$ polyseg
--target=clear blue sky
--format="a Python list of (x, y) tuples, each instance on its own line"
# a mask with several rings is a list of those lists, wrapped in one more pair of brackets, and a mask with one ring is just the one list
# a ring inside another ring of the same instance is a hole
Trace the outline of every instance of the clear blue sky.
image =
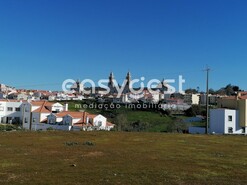
[(112, 70), (120, 84), (127, 72), (131, 72), (133, 78), (139, 78), (143, 76), (147, 79), (157, 78), (178, 79), (178, 75), (182, 74), (186, 81), (184, 88), (196, 88), (200, 86), (200, 90), (205, 90), (205, 74), (202, 70), (208, 64), (212, 69), (210, 76), (210, 87), (216, 89), (231, 84), (238, 85), (243, 89), (247, 90), (246, 76), (247, 58), (247, 0), (239, 0), (0, 0), (0, 61), (1, 67), (0, 82), (20, 88), (56, 90), (61, 90), (62, 81), (69, 78), (80, 79), (90, 78), (96, 81), (102, 78), (107, 78)]

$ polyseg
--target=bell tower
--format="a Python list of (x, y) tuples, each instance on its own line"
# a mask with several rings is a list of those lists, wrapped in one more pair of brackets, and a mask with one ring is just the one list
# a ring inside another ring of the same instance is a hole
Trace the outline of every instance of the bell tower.
[(113, 72), (111, 72), (109, 78), (108, 87), (110, 90), (111, 95), (113, 93), (115, 93), (116, 89), (115, 90), (114, 77)]

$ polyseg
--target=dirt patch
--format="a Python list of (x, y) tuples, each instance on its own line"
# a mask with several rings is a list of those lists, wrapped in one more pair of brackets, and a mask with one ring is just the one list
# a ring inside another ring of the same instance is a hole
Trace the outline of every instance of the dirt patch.
[(82, 157), (99, 157), (104, 155), (104, 153), (100, 151), (95, 151), (93, 152), (89, 152), (82, 155)]

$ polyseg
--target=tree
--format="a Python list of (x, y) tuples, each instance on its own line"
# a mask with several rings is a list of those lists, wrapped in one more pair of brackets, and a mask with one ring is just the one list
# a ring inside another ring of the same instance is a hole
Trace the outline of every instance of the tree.
[(229, 84), (224, 88), (225, 90), (226, 95), (230, 96), (233, 95), (234, 95), (234, 93), (233, 86), (230, 84)]
[(209, 90), (209, 94), (215, 94), (215, 93), (214, 89), (210, 88)]
[(216, 93), (222, 95), (227, 95), (229, 96), (236, 95), (236, 92), (241, 91), (239, 87), (239, 86), (229, 84), (227, 85), (226, 86), (221, 88), (222, 89), (217, 90)]
[(120, 131), (127, 130), (125, 129), (129, 126), (127, 125), (128, 123), (126, 115), (122, 114), (118, 114), (115, 118), (114, 121), (117, 126), (117, 130)]
[(204, 115), (205, 113), (205, 109), (206, 111), (205, 107), (203, 107), (199, 105), (193, 105), (188, 109), (184, 111), (184, 112), (186, 116), (191, 117), (198, 115)]
[(179, 118), (175, 118), (175, 120), (167, 126), (167, 132), (174, 132), (181, 133), (188, 129), (188, 125), (181, 119)]
[(236, 92), (241, 91), (239, 87), (239, 86), (234, 85), (232, 88), (234, 92), (235, 91)]
[(149, 126), (149, 124), (144, 122), (141, 122), (139, 119), (138, 121), (131, 123), (131, 127), (129, 131), (139, 131), (137, 132), (141, 131), (145, 131)]
[(186, 89), (185, 92), (187, 94), (194, 94), (198, 93), (198, 90), (190, 88), (188, 89)]

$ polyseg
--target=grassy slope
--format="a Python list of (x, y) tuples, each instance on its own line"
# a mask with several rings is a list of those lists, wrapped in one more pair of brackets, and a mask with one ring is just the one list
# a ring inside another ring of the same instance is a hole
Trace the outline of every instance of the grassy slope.
[[(55, 184), (53, 185), (62, 184), (247, 184), (247, 163), (246, 159), (247, 149), (247, 137), (241, 136), (218, 136), (148, 133), (108, 132), (52, 132), (10, 132), (0, 133), (0, 184)], [(82, 145), (86, 141), (94, 142), (94, 146)], [(77, 142), (78, 145), (70, 146), (66, 145), (65, 142)], [(70, 165), (76, 164), (75, 168)]]
[(127, 118), (129, 122), (134, 122), (139, 120), (142, 122), (149, 123), (150, 127), (147, 131), (165, 131), (167, 126), (167, 124), (172, 123), (173, 120), (169, 117), (162, 116), (161, 117), (159, 113), (152, 112), (140, 111), (130, 111), (126, 113)]
[[(123, 106), (119, 109), (113, 110), (104, 111), (99, 109), (93, 109), (87, 108), (89, 109), (84, 109), (86, 111), (95, 114), (101, 114), (109, 118), (109, 113), (113, 112), (112, 113), (117, 115), (119, 114), (123, 114), (125, 115), (128, 122), (129, 123), (131, 123), (139, 121), (143, 123), (148, 123), (149, 125), (149, 129), (148, 127), (147, 131), (161, 132), (159, 131), (166, 131), (167, 125), (168, 124), (172, 123), (173, 121), (170, 117), (160, 116), (160, 114), (156, 112), (143, 111), (137, 110), (132, 110)], [(75, 102), (70, 102), (69, 105), (69, 110), (78, 111), (81, 109), (79, 108), (75, 108)], [(114, 119), (111, 119), (110, 117), (109, 121), (114, 122)], [(81, 106), (83, 110), (83, 106), (83, 105), (81, 102)]]

